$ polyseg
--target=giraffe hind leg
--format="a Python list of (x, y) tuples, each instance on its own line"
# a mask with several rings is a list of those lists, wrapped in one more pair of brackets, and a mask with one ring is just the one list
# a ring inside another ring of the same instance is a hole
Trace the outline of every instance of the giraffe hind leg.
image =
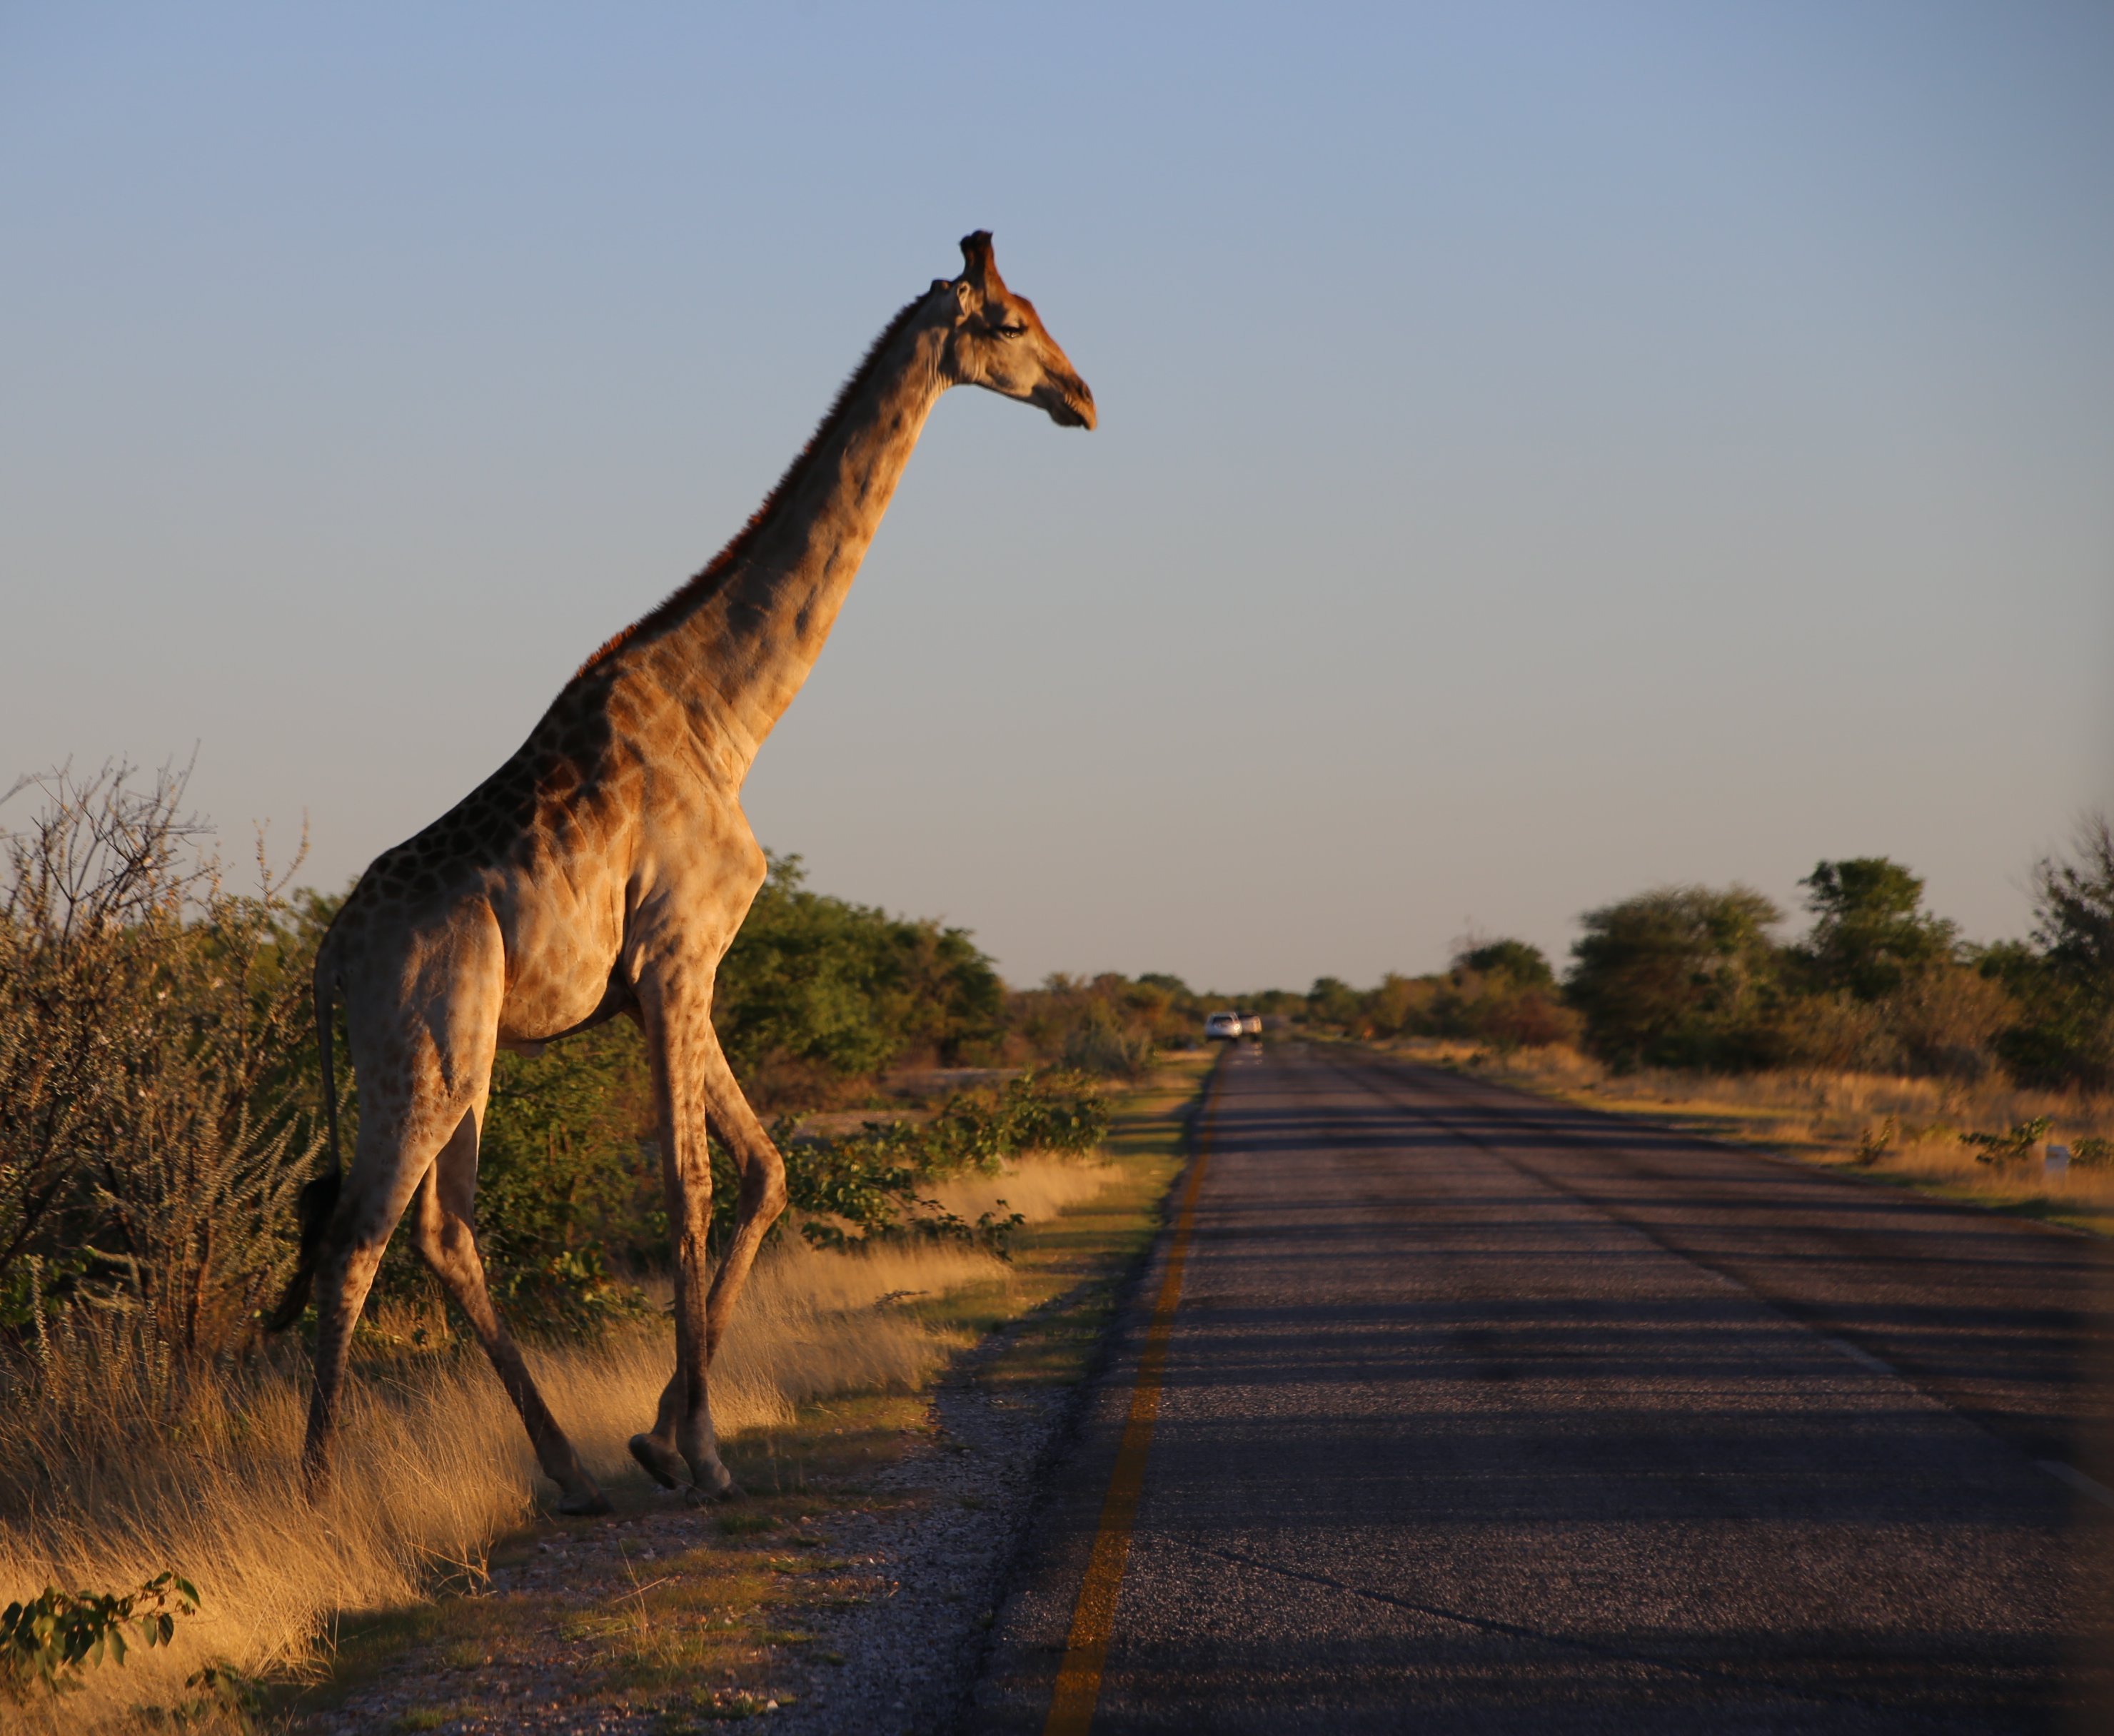
[(417, 1249), (467, 1318), (524, 1423), (542, 1470), (561, 1489), (559, 1511), (570, 1514), (600, 1514), (612, 1510), (544, 1401), (519, 1351), (491, 1300), (472, 1226), (478, 1120), (474, 1111), (465, 1114), (419, 1186), (416, 1223)]
[(313, 1362), (314, 1373), (303, 1455), (304, 1482), (310, 1500), (319, 1500), (329, 1487), (338, 1410), (355, 1325), (392, 1234), (441, 1141), (429, 1118), (417, 1114), (412, 1092), (373, 1086), (360, 1130), (358, 1156), (323, 1236), (314, 1283), (317, 1323)]

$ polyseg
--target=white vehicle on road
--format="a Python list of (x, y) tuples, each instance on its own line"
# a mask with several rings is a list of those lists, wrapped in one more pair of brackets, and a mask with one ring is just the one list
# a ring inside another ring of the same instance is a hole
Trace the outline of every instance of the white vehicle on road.
[(1239, 1039), (1244, 1032), (1244, 1020), (1239, 1013), (1228, 1011), (1210, 1013), (1206, 1021), (1205, 1033), (1207, 1040), (1233, 1040)]

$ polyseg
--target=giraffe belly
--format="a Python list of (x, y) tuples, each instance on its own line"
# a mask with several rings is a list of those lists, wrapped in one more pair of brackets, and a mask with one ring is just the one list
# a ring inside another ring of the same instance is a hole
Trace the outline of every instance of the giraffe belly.
[(508, 937), (506, 987), (497, 1035), (502, 1046), (515, 1048), (537, 1044), (600, 1021), (620, 1010), (629, 999), (615, 971), (620, 935), (619, 925), (574, 906), (564, 911), (544, 910), (518, 915)]
[(615, 976), (606, 974), (600, 982), (583, 985), (568, 980), (517, 984), (508, 994), (501, 1012), (497, 1037), (499, 1047), (534, 1055), (548, 1041), (601, 1023), (629, 1007), (631, 997)]

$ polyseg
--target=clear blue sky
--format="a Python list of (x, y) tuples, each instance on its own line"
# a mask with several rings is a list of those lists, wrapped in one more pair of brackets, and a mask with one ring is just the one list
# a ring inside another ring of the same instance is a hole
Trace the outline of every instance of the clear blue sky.
[(1103, 427), (1083, 436), (979, 394), (944, 401), (815, 678), (757, 763), (748, 807), (766, 843), (803, 854), (819, 888), (971, 926), (1006, 973), (1162, 969), (1229, 987), (1437, 967), (1466, 926), (1566, 948), (1579, 911), (1661, 881), (1747, 879), (1787, 903), (1818, 857), (1885, 852), (1928, 875), (1934, 904), (1981, 939), (2024, 930), (2027, 870), (2114, 785), (2114, 11), (2105, 4), (1559, 4), (1434, 7), (0, 6), (0, 779), (58, 761), (199, 756), (194, 794), (240, 851), (253, 819), (286, 846), (309, 816), (313, 882), (332, 886), (455, 801), (514, 747), (580, 656), (700, 564), (752, 509), (876, 329), (982, 226), (1096, 391)]

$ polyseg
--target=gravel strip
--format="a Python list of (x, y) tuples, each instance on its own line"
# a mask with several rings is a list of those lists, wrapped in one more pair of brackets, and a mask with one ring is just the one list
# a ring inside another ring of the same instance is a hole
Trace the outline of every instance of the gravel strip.
[(872, 1484), (908, 1501), (892, 1512), (850, 1519), (839, 1514), (817, 1527), (843, 1554), (881, 1563), (889, 1582), (888, 1595), (862, 1607), (803, 1613), (803, 1628), (817, 1634), (816, 1648), (842, 1656), (840, 1666), (805, 1663), (798, 1670), (798, 1702), (778, 1713), (772, 1726), (793, 1736), (936, 1736), (952, 1729), (966, 1708), (977, 1668), (1041, 1485), (1040, 1470), (1064, 1435), (1078, 1396), (1074, 1387), (1023, 1387), (994, 1393), (967, 1384), (979, 1363), (1001, 1350), (1003, 1340), (973, 1352), (932, 1400), (935, 1432)]
[(519, 1654), (449, 1660), (442, 1648), (420, 1647), (333, 1708), (300, 1718), (291, 1728), (306, 1736), (372, 1736), (376, 1733), (426, 1729), (456, 1736), (649, 1736), (759, 1715), (786, 1736), (941, 1736), (959, 1721), (1051, 1453), (1064, 1439), (1080, 1389), (1034, 1385), (992, 1391), (974, 1382), (1009, 1341), (1000, 1331), (963, 1357), (931, 1399), (930, 1423), (896, 1462), (862, 1482), (873, 1507), (821, 1512), (798, 1525), (835, 1563), (827, 1582), (776, 1606), (776, 1622), (808, 1640), (770, 1647), (767, 1690), (698, 1683), (719, 1704), (676, 1715), (580, 1692), (597, 1674), (598, 1641), (579, 1625), (619, 1610), (633, 1588), (652, 1583), (655, 1561), (680, 1556), (716, 1535), (716, 1510), (702, 1513), (676, 1504), (547, 1539), (524, 1563), (494, 1569), (486, 1597), (517, 1608), (522, 1629), (537, 1633), (533, 1662)]

